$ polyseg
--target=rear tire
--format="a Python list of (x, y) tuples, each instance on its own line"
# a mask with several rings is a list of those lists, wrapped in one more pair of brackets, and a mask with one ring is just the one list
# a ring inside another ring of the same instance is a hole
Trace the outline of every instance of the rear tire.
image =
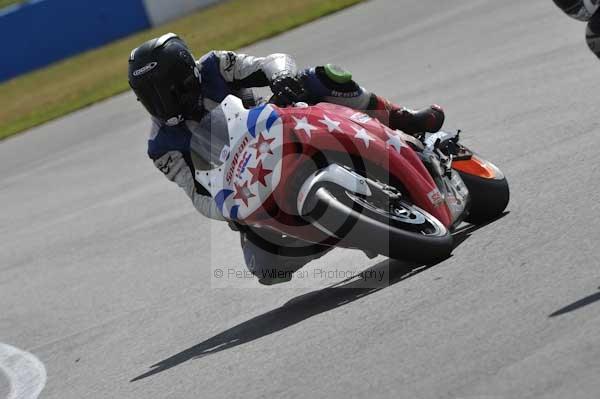
[(495, 179), (483, 178), (458, 171), (468, 189), (471, 197), (471, 202), (469, 214), (465, 221), (474, 224), (484, 224), (498, 218), (504, 211), (509, 203), (510, 193), (508, 183), (505, 177), (501, 179)]
[[(428, 263), (447, 258), (453, 250), (453, 239), (447, 228), (433, 216), (413, 205), (409, 205), (411, 212), (419, 213), (418, 220), (424, 220), (422, 229), (417, 225), (410, 225), (396, 221), (393, 215), (385, 216), (385, 210), (374, 210), (362, 205), (341, 188), (321, 187), (314, 192), (315, 204), (309, 218), (316, 224), (340, 238), (340, 246), (357, 248), (370, 251), (396, 259)], [(400, 228), (399, 224), (403, 224), (405, 228)], [(411, 227), (413, 231), (406, 230)]]

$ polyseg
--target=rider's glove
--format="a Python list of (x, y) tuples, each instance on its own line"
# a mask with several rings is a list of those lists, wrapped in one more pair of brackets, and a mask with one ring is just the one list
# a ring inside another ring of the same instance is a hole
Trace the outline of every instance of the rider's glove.
[(297, 102), (300, 102), (305, 93), (301, 80), (296, 75), (286, 71), (279, 74), (275, 75), (271, 82), (270, 87), (273, 93), (276, 97), (280, 105), (290, 105)]
[(180, 152), (176, 151), (170, 151), (160, 158), (154, 161), (155, 166), (170, 180), (175, 182), (177, 177), (181, 175), (185, 171), (190, 170), (183, 156)]
[(236, 222), (232, 221), (228, 221), (228, 225), (231, 230), (237, 232), (241, 231), (240, 230), (240, 227)]

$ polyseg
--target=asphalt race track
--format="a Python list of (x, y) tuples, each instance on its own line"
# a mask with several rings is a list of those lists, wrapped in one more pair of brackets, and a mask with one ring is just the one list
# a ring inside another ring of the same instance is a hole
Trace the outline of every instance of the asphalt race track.
[[(148, 119), (129, 93), (0, 143), (0, 342), (30, 352), (43, 362), (48, 376), (42, 398), (305, 398), (309, 397), (434, 398), (597, 398), (600, 394), (600, 273), (598, 267), (600, 228), (600, 166), (600, 126), (596, 109), (600, 87), (600, 65), (584, 42), (585, 25), (564, 16), (550, 0), (429, 0), (417, 2), (384, 0), (370, 1), (245, 50), (258, 54), (285, 51), (296, 55), (302, 66), (330, 62), (346, 66), (362, 84), (403, 104), (417, 107), (436, 102), (446, 107), (448, 128), (463, 128), (463, 141), (500, 165), (510, 180), (512, 196), (507, 215), (490, 225), (462, 231), (452, 258), (430, 267), (370, 259), (357, 251), (335, 250), (305, 270), (389, 270), (389, 285), (367, 288), (361, 280), (344, 281), (344, 277), (319, 278), (266, 289), (245, 278), (242, 287), (219, 288), (223, 282), (211, 276), (216, 268), (244, 270), (238, 236), (223, 223), (210, 224), (195, 212), (184, 194), (156, 171), (144, 152)], [(0, 376), (0, 395), (8, 391), (6, 376)]]

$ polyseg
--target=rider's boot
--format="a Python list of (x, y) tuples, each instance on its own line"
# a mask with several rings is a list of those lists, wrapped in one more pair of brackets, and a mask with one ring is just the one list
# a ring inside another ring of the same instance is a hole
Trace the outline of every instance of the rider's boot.
[[(444, 123), (445, 117), (443, 109), (439, 106), (435, 105), (419, 110), (412, 110), (405, 107), (400, 107), (381, 97), (373, 95), (369, 108), (377, 114), (378, 112), (384, 112), (388, 118), (387, 124), (390, 128), (400, 130), (407, 134), (413, 135), (419, 133), (423, 133), (428, 132), (433, 133), (439, 131)], [(378, 119), (386, 119), (381, 117)]]
[(390, 112), (390, 118), (389, 127), (393, 129), (397, 129), (411, 135), (428, 132), (431, 133), (437, 132), (441, 129), (444, 122), (445, 116), (443, 109), (439, 106), (434, 104), (427, 108), (415, 111), (407, 108), (396, 109)]

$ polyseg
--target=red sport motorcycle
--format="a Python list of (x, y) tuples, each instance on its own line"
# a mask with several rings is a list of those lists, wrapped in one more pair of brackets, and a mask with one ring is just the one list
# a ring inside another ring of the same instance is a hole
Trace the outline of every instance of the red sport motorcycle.
[(448, 256), (453, 249), (452, 230), (462, 222), (483, 223), (498, 217), (505, 209), (509, 200), (509, 188), (503, 173), (493, 164), (476, 155), (459, 142), (459, 133), (441, 132), (414, 137), (392, 130), (368, 115), (346, 107), (325, 103), (310, 106), (300, 103), (292, 107), (282, 108), (269, 103), (247, 110), (238, 97), (229, 96), (192, 129), (191, 150), (196, 180), (209, 191), (225, 218), (239, 225), (269, 230), (316, 244), (360, 249), (372, 254), (379, 254), (397, 259), (427, 262)]

